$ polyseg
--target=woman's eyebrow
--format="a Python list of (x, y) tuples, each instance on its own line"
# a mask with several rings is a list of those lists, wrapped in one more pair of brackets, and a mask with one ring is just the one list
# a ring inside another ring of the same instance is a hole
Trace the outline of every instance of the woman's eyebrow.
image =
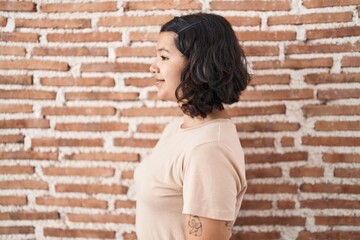
[(159, 52), (161, 51), (165, 51), (169, 53), (170, 53), (170, 51), (164, 48), (160, 48), (156, 50)]

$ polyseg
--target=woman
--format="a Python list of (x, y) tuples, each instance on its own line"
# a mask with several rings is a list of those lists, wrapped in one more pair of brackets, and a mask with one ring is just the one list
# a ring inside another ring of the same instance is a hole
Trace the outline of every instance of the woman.
[(142, 162), (135, 171), (135, 189), (137, 197), (136, 229), (139, 240), (188, 240), (192, 239), (203, 240), (228, 240), (231, 236), (232, 226), (238, 214), (246, 186), (244, 156), (238, 137), (236, 129), (223, 105), (237, 102), (241, 91), (245, 89), (250, 80), (247, 70), (245, 56), (230, 25), (223, 17), (213, 14), (198, 13), (175, 18), (162, 26), (156, 47), (157, 57), (150, 69), (157, 79), (158, 96), (159, 100), (176, 101), (183, 113), (183, 118), (170, 123), (165, 129), (150, 157)]

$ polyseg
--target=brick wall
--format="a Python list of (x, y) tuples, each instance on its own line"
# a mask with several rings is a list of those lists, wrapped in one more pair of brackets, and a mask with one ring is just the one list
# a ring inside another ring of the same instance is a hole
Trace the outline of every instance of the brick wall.
[(254, 77), (251, 85), (243, 94), (240, 102), (230, 107), (230, 112), (235, 122), (246, 154), (248, 189), (239, 217), (235, 224), (233, 239), (295, 239), (299, 240), (312, 239), (360, 239), (360, 123), (360, 83), (359, 0), (317, 0), (221, 1), (217, 0), (139, 1), (47, 1), (36, 0), (19, 2), (0, 0), (0, 239), (80, 238), (117, 239), (135, 239), (134, 216), (133, 170), (142, 159), (151, 152), (164, 126), (171, 118), (180, 116), (175, 103), (155, 101), (156, 89), (148, 68), (155, 53), (154, 47), (160, 25), (174, 16), (200, 10), (217, 13), (227, 17), (244, 47)]

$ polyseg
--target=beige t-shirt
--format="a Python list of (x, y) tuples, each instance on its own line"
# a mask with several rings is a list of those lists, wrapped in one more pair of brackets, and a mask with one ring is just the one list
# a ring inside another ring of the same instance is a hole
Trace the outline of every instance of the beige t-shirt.
[(135, 188), (137, 204), (136, 211), (136, 229), (138, 240), (184, 240), (184, 214), (188, 214), (226, 221), (234, 221), (237, 217), (246, 188), (244, 157), (235, 126), (230, 119), (217, 119), (189, 128), (181, 128), (181, 120), (175, 120), (166, 127), (159, 141), (150, 156), (139, 164), (135, 172)]

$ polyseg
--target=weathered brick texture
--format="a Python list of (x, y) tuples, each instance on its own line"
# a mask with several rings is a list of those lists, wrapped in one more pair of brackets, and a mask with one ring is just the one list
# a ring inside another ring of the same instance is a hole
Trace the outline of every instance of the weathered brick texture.
[(162, 24), (174, 16), (198, 11), (215, 12), (224, 16), (230, 21), (247, 57), (252, 76), (252, 83), (240, 96), (240, 102), (227, 107), (236, 125), (245, 154), (248, 188), (239, 216), (235, 223), (231, 240), (360, 240), (360, 23), (359, 18), (360, 0), (171, 0), (45, 1), (38, 0), (20, 1), (0, 1), (0, 239), (114, 239), (135, 240), (135, 200), (133, 190), (134, 168), (151, 152), (166, 124), (173, 118), (181, 117), (181, 112), (176, 104), (156, 101), (155, 79), (149, 72), (149, 63), (153, 61), (158, 32)]

